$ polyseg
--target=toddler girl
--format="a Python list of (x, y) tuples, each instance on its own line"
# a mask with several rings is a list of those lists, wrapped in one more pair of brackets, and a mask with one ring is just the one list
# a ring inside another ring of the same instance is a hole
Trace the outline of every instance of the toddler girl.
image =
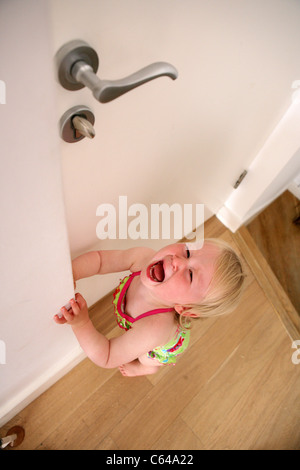
[(190, 331), (188, 327), (189, 319), (227, 313), (235, 308), (240, 297), (245, 274), (239, 257), (229, 245), (217, 239), (206, 239), (200, 249), (197, 243), (178, 243), (167, 246), (157, 252), (148, 248), (135, 248), (123, 250), (92, 251), (78, 257), (72, 262), (74, 281), (89, 276), (128, 270), (132, 272), (122, 280), (114, 295), (113, 305), (118, 325), (125, 330), (126, 334), (109, 340), (94, 328), (89, 316), (86, 302), (78, 292), (70, 302), (72, 309), (61, 308), (61, 319), (56, 314), (54, 318), (57, 324), (69, 323), (81, 346), (91, 360), (101, 367), (108, 368), (118, 367), (124, 376), (131, 376), (153, 374), (164, 364), (175, 364), (178, 357), (188, 346)]

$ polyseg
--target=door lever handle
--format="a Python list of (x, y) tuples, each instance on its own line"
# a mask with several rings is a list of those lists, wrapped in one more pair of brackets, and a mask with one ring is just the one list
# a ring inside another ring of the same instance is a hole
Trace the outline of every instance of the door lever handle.
[(81, 83), (91, 89), (95, 98), (102, 103), (106, 103), (115, 99), (133, 89), (145, 83), (162, 76), (167, 76), (175, 80), (177, 77), (177, 70), (171, 65), (164, 62), (159, 62), (149, 65), (135, 73), (128, 76), (122, 79), (113, 81), (107, 80), (102, 80), (95, 75), (91, 66), (90, 66), (83, 61), (77, 61), (74, 65), (71, 72), (76, 81)]
[(164, 62), (158, 62), (147, 66), (137, 72), (119, 80), (101, 80), (96, 74), (99, 62), (97, 54), (86, 42), (79, 40), (75, 40), (62, 46), (56, 55), (59, 80), (63, 87), (70, 90), (76, 90), (85, 86), (89, 88), (97, 100), (102, 103), (106, 103), (145, 83), (162, 76), (167, 76), (174, 80), (178, 77), (178, 73), (175, 67), (168, 63)]

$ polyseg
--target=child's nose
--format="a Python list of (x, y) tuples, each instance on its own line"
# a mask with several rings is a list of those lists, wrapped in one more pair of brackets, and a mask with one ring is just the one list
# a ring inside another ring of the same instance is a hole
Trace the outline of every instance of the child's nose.
[(186, 262), (187, 262), (186, 258), (180, 256), (174, 255), (172, 260), (173, 270), (176, 271), (184, 267), (185, 267)]

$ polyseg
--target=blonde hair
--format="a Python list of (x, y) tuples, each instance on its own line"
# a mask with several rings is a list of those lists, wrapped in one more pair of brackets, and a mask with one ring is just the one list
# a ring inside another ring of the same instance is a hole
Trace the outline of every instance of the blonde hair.
[(246, 275), (240, 258), (233, 248), (226, 242), (222, 240), (214, 238), (208, 238), (203, 242), (215, 245), (220, 249), (220, 253), (216, 260), (214, 273), (205, 298), (197, 305), (185, 305), (186, 311), (180, 315), (179, 321), (182, 326), (188, 327), (186, 320), (190, 317), (195, 315), (199, 318), (217, 316), (232, 312), (237, 306), (240, 300), (242, 294)]

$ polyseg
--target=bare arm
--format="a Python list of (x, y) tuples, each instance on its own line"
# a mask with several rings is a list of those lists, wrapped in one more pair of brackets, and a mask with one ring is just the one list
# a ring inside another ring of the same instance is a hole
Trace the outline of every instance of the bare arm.
[(76, 281), (83, 278), (92, 276), (98, 273), (101, 265), (101, 260), (99, 251), (92, 251), (79, 256), (72, 261), (72, 268), (74, 281)]
[(82, 278), (89, 277), (98, 274), (103, 274), (130, 270), (132, 271), (141, 269), (142, 266), (145, 261), (153, 256), (154, 250), (147, 248), (139, 247), (137, 248), (133, 248), (126, 250), (112, 250), (92, 251), (84, 254), (76, 258), (72, 261), (72, 265), (74, 281), (78, 280)]
[(85, 300), (80, 294), (76, 294), (76, 302), (71, 299), (71, 304), (72, 310), (66, 310), (65, 306), (61, 310), (63, 317), (59, 318), (55, 316), (56, 323), (62, 324), (66, 323), (70, 324), (77, 339), (82, 348), (90, 359), (97, 365), (104, 368), (114, 368), (125, 363), (130, 362), (146, 353), (159, 345), (167, 342), (170, 331), (170, 323), (165, 317), (158, 319), (160, 315), (153, 317), (149, 317), (139, 321), (133, 328), (122, 335), (109, 341), (106, 337), (96, 330), (89, 318), (87, 306)]

